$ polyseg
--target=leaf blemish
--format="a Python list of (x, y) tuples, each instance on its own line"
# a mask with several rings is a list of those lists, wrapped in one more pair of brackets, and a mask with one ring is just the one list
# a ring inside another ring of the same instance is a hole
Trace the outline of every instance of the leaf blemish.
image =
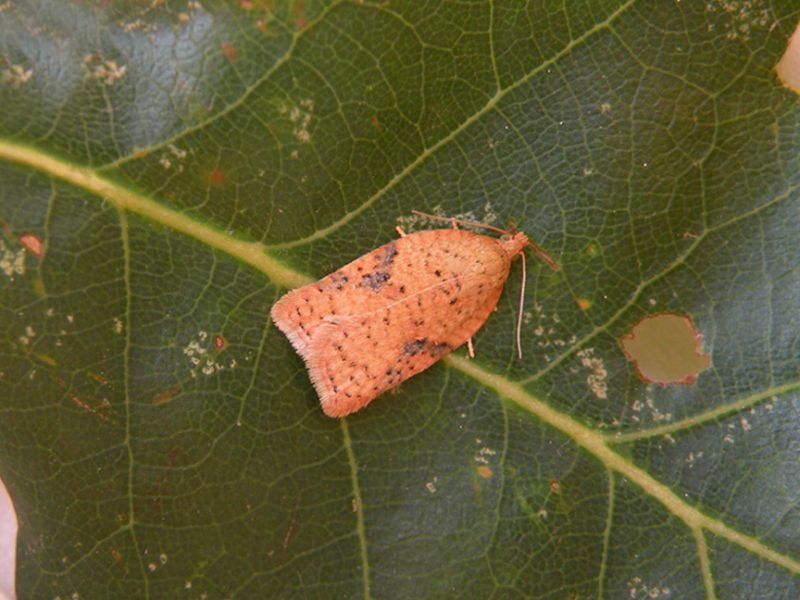
[(694, 383), (699, 373), (709, 367), (711, 363), (710, 355), (702, 351), (701, 346), (704, 337), (697, 332), (691, 320), (688, 316), (671, 313), (662, 313), (647, 316), (640, 320), (619, 342), (628, 360), (633, 363), (640, 378), (645, 382), (663, 385), (681, 384), (690, 385)]
[(238, 51), (232, 43), (228, 41), (226, 41), (221, 44), (221, 51), (223, 55), (228, 61), (232, 63), (237, 61), (240, 56)]
[(603, 359), (599, 358), (594, 355), (594, 348), (587, 348), (578, 352), (577, 356), (580, 360), (583, 367), (592, 371), (586, 378), (586, 382), (595, 396), (599, 399), (607, 399), (608, 386), (606, 379), (608, 374), (605, 368)]

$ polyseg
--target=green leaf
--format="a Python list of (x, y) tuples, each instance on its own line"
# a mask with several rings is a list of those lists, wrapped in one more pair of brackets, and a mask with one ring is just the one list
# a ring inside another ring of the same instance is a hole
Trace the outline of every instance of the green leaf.
[[(800, 595), (799, 461), (800, 231), (800, 112), (795, 94), (782, 87), (772, 71), (799, 16), (795, 2), (530, 2), (302, 1), (60, 3), (14, 0), (0, 10), (0, 220), (3, 226), (0, 253), (0, 471), (20, 518), (17, 583), (20, 598), (282, 598), (286, 597), (793, 598)], [(412, 209), (444, 211), (523, 230), (563, 262), (562, 272), (529, 263), (522, 360), (516, 359), (513, 334), (520, 269), (516, 262), (499, 306), (475, 340), (476, 360), (462, 350), (343, 421), (324, 417), (299, 357), (268, 319), (270, 305), (288, 288), (315, 279), (392, 238)], [(690, 316), (712, 361), (692, 385), (654, 386), (643, 383), (617, 343), (643, 317), (660, 311)]]

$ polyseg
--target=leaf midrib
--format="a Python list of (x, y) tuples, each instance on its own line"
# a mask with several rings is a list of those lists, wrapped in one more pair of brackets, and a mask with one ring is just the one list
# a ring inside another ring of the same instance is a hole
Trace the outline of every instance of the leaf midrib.
[[(744, 534), (705, 514), (681, 498), (669, 488), (611, 448), (612, 439), (591, 429), (552, 407), (517, 383), (482, 368), (474, 361), (451, 355), (444, 359), (447, 365), (464, 373), (571, 438), (582, 448), (593, 455), (610, 471), (621, 474), (663, 505), (689, 527), (696, 537), (702, 538), (702, 530), (707, 530), (739, 546), (796, 574), (800, 574), (800, 561), (771, 549), (752, 536)], [(308, 283), (311, 278), (288, 267), (267, 253), (262, 243), (237, 240), (208, 225), (158, 203), (151, 198), (126, 188), (114, 181), (101, 176), (93, 169), (74, 165), (29, 147), (0, 140), (0, 158), (21, 164), (85, 190), (107, 201), (121, 210), (137, 214), (157, 224), (171, 228), (225, 253), (260, 271), (275, 283), (284, 287), (296, 287)], [(349, 453), (354, 489), (358, 489), (357, 472), (354, 455)], [(365, 561), (365, 539), (360, 531), (362, 557)], [(559, 358), (563, 360), (575, 350), (577, 345), (565, 351)], [(616, 317), (612, 316), (610, 321), (594, 331), (605, 330)], [(698, 417), (685, 423), (687, 428), (696, 425)], [(701, 566), (708, 563), (708, 557), (700, 555)], [(770, 206), (777, 200), (760, 206), (756, 211)], [(704, 544), (698, 544), (698, 551), (701, 555)], [(347, 431), (345, 422), (342, 429), (346, 437)], [(360, 502), (356, 512), (363, 511)], [(673, 268), (674, 263), (665, 268)]]

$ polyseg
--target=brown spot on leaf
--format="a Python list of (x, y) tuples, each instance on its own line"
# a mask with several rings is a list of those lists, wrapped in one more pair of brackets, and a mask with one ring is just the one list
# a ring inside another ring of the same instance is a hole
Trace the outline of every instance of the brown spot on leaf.
[(710, 355), (701, 350), (702, 335), (697, 332), (689, 316), (667, 313), (661, 313), (645, 317), (634, 326), (630, 332), (619, 340), (621, 346), (627, 358), (635, 364), (639, 376), (647, 383), (657, 383), (662, 385), (694, 383), (699, 372), (709, 367), (711, 362)]
[(107, 385), (111, 382), (105, 377), (100, 374), (92, 372), (88, 372), (88, 376), (92, 379), (103, 385)]
[(167, 390), (158, 394), (154, 396), (152, 400), (152, 404), (157, 405), (162, 404), (169, 401), (181, 391), (181, 387), (180, 384), (175, 384)]
[(223, 54), (228, 61), (232, 63), (237, 61), (240, 57), (239, 53), (231, 42), (226, 41), (221, 44), (221, 50)]
[(225, 173), (222, 169), (218, 168), (214, 168), (209, 172), (208, 177), (208, 182), (209, 186), (214, 187), (220, 187), (224, 186), (227, 181), (227, 177)]
[(18, 238), (20, 243), (30, 252), (38, 258), (43, 258), (44, 250), (42, 240), (33, 234), (23, 234)]
[(477, 473), (480, 477), (484, 479), (488, 479), (493, 476), (493, 472), (490, 466), (485, 465), (477, 466)]

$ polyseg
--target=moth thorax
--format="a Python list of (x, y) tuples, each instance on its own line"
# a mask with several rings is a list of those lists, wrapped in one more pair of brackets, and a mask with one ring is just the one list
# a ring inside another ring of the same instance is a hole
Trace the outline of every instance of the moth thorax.
[(529, 245), (528, 237), (523, 232), (517, 232), (509, 237), (500, 239), (499, 241), (510, 258), (514, 258), (522, 252), (524, 248)]

